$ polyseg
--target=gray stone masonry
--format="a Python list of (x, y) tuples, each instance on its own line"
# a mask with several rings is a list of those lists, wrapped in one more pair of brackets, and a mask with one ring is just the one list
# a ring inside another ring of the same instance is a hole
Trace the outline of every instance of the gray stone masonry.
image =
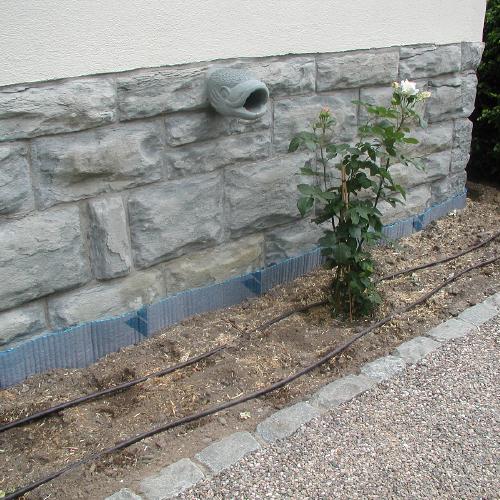
[(267, 442), (272, 442), (289, 436), (296, 432), (299, 427), (305, 423), (320, 415), (319, 411), (309, 404), (304, 402), (300, 402), (292, 406), (283, 409), (273, 414), (262, 422), (258, 424), (256, 431), (258, 436)]
[(249, 432), (237, 432), (217, 442), (213, 443), (199, 453), (194, 457), (209, 468), (212, 473), (217, 473), (226, 468), (247, 454), (260, 448), (259, 444)]
[(124, 488), (108, 497), (105, 498), (105, 500), (143, 500), (140, 496), (136, 494), (132, 491), (126, 488)]
[[(412, 133), (421, 143), (408, 146), (408, 154), (424, 156), (425, 172), (393, 165), (395, 176), (408, 188), (407, 202), (394, 208), (381, 204), (385, 223), (409, 217), (463, 190), (472, 128), (468, 117), (473, 109), (477, 80), (475, 74), (484, 44), (461, 42), (440, 46), (430, 44), (322, 54), (292, 55), (199, 63), (12, 86), (0, 88), (0, 333), (0, 343), (4, 344), (75, 323), (125, 312), (178, 291), (220, 281), (308, 250), (316, 244), (321, 230), (298, 217), (296, 184), (304, 181), (298, 173), (309, 154), (286, 154), (291, 135), (308, 128), (322, 106), (329, 106), (336, 120), (334, 141), (356, 141), (358, 127), (367, 116), (354, 101), (359, 99), (382, 105), (389, 103), (392, 81), (406, 77), (416, 80), (419, 88), (428, 88), (433, 94), (423, 110), (431, 126)], [(218, 115), (209, 106), (204, 85), (208, 67), (248, 68), (271, 90), (267, 114), (250, 122)]]
[(463, 337), (476, 328), (476, 326), (471, 323), (457, 319), (453, 318), (441, 324), (429, 331), (427, 335), (436, 340), (441, 342)]
[(493, 305), (481, 303), (467, 309), (458, 315), (458, 319), (464, 321), (468, 322), (476, 326), (479, 326), (488, 321), (498, 314), (496, 307)]
[(140, 484), (140, 488), (146, 500), (162, 500), (170, 498), (180, 493), (194, 484), (204, 477), (203, 473), (190, 459), (183, 459), (163, 469), (160, 473), (155, 476), (149, 477), (143, 480)]
[(440, 343), (426, 337), (416, 337), (402, 344), (396, 349), (394, 354), (400, 357), (408, 364), (415, 364), (428, 354), (440, 347)]
[(361, 369), (362, 374), (375, 380), (378, 382), (388, 379), (404, 369), (406, 364), (403, 358), (393, 356), (385, 356), (362, 366)]

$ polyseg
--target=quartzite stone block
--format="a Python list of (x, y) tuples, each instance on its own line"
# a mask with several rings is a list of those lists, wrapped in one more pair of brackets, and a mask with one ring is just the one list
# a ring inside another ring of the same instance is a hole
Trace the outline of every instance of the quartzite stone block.
[(221, 440), (210, 445), (199, 453), (195, 455), (196, 459), (204, 464), (214, 473), (218, 473), (235, 463), (248, 454), (260, 448), (259, 444), (249, 432), (237, 432)]
[(431, 186), (432, 198), (432, 203), (440, 203), (464, 191), (465, 185), (467, 178), (466, 172), (463, 169), (463, 171), (451, 174), (444, 178), (433, 182)]
[(455, 173), (464, 171), (470, 158), (470, 150), (472, 135), (472, 131), (473, 125), (471, 121), (467, 119), (457, 119), (455, 122), (454, 138), (453, 143), (451, 168), (451, 172)]
[(499, 313), (500, 311), (500, 292), (497, 292), (497, 293), (489, 297), (483, 303), (495, 308)]
[(389, 379), (393, 377), (404, 369), (406, 364), (404, 360), (395, 356), (384, 356), (362, 366), (361, 371), (362, 374), (375, 380), (378, 382)]
[(212, 141), (191, 144), (167, 150), (166, 159), (170, 177), (178, 177), (209, 172), (228, 165), (265, 159), (269, 156), (271, 147), (270, 131), (246, 134), (220, 138)]
[(33, 162), (34, 172), (39, 182), (38, 196), (41, 206), (45, 208), (60, 202), (76, 200), (92, 196), (107, 191), (116, 191), (149, 183), (161, 179), (163, 163), (160, 124), (153, 122), (146, 123), (137, 122), (131, 124), (109, 127), (67, 135), (36, 139), (33, 143)]
[(476, 326), (468, 322), (457, 319), (452, 318), (430, 330), (426, 335), (440, 342), (444, 342), (450, 340), (463, 337), (473, 330), (477, 328)]
[(323, 234), (323, 229), (307, 220), (297, 222), (281, 227), (272, 228), (266, 232), (265, 242), (266, 260), (266, 265), (276, 263), (286, 258), (292, 257), (312, 249), (318, 246), (318, 240)]
[(0, 345), (5, 344), (23, 337), (34, 335), (43, 331), (46, 329), (45, 315), (43, 305), (39, 302), (24, 306), (0, 313)]
[(248, 70), (265, 83), (269, 90), (272, 97), (311, 93), (315, 91), (315, 79), (316, 67), (314, 58), (310, 57), (287, 57), (286, 60), (268, 59), (262, 59), (255, 63), (247, 63), (246, 61), (236, 65)]
[(25, 144), (15, 143), (0, 144), (0, 216), (28, 212), (34, 208), (34, 202), (31, 187), (31, 182), (27, 157), (27, 148)]
[(311, 125), (324, 105), (330, 108), (335, 118), (336, 122), (333, 128), (334, 134), (334, 140), (341, 142), (353, 139), (357, 132), (357, 105), (352, 102), (358, 98), (358, 90), (340, 90), (331, 95), (299, 97), (277, 101), (274, 107), (274, 143), (277, 151), (286, 152), (293, 136), (299, 132), (306, 130), (311, 131)]
[(299, 156), (294, 157), (276, 158), (269, 161), (244, 167), (227, 168), (225, 178), (225, 192), (229, 227), (234, 235), (256, 231), (286, 223), (298, 218), (300, 215), (296, 206), (297, 198), (297, 185), (301, 180), (299, 175), (297, 175), (298, 167), (303, 164)]
[(223, 244), (217, 247), (195, 252), (165, 264), (165, 273), (167, 290), (169, 294), (217, 282), (221, 282), (229, 278), (249, 273), (263, 266), (264, 262), (263, 253), (263, 247), (264, 239), (262, 235), (252, 235), (235, 241)]
[(431, 183), (448, 175), (450, 170), (451, 155), (451, 151), (447, 150), (429, 155), (421, 159), (424, 169), (420, 170), (412, 165), (407, 166), (402, 164), (397, 164), (390, 167), (390, 171), (393, 178), (396, 183), (400, 184), (407, 189), (425, 183)]
[(497, 315), (498, 313), (497, 309), (493, 306), (489, 304), (485, 303), (480, 303), (468, 308), (458, 315), (458, 319), (471, 323), (474, 325), (479, 326), (488, 321)]
[(203, 472), (191, 460), (184, 458), (161, 470), (159, 474), (147, 478), (141, 481), (140, 487), (145, 496), (146, 500), (165, 500), (174, 497), (204, 478)]
[[(392, 86), (386, 85), (382, 87), (372, 87), (360, 89), (360, 101), (371, 105), (388, 107), (391, 103), (393, 92)], [(360, 105), (359, 112), (359, 121), (360, 125), (364, 124), (371, 114), (367, 112), (365, 107)]]
[(84, 79), (53, 83), (40, 86), (32, 86), (26, 85), (0, 90), (0, 141), (28, 138), (49, 134), (55, 134), (86, 129), (106, 124), (115, 120), (115, 93), (113, 83), (105, 79)]
[(257, 434), (264, 440), (268, 442), (273, 442), (290, 436), (294, 433), (304, 424), (308, 422), (320, 414), (320, 412), (309, 404), (304, 402), (300, 402), (292, 406), (276, 412), (262, 422), (257, 425)]
[(0, 310), (9, 308), (51, 293), (82, 285), (91, 278), (84, 254), (80, 225), (79, 212), (78, 207), (70, 207), (60, 210), (50, 211), (26, 217), (20, 220), (10, 221), (0, 225), (0, 297)]
[(168, 112), (202, 108), (209, 106), (205, 89), (207, 66), (199, 67), (171, 68), (145, 70), (129, 75), (118, 78), (117, 83), (118, 102), (120, 113), (120, 120), (126, 120), (134, 118), (148, 117)]
[(94, 274), (97, 279), (110, 279), (128, 274), (131, 268), (131, 252), (129, 242), (124, 204), (119, 196), (106, 199), (94, 199), (89, 202), (90, 232), (90, 244), (91, 260)]
[(249, 132), (254, 132), (269, 129), (271, 125), (271, 112), (269, 108), (265, 115), (258, 119), (254, 120), (246, 120), (224, 116), (216, 112), (212, 109), (196, 112), (182, 112), (169, 115), (165, 118), (166, 138), (167, 144), (171, 146), (179, 146), (195, 142), (204, 141), (218, 138), (222, 136), (229, 136)]
[(446, 150), (451, 149), (453, 141), (454, 126), (452, 121), (433, 123), (425, 128), (420, 127), (416, 128), (409, 133), (409, 136), (417, 139), (419, 143), (415, 145), (408, 145), (406, 149), (408, 157), (427, 155)]
[(431, 201), (432, 195), (431, 190), (431, 186), (427, 184), (423, 184), (413, 188), (409, 189), (406, 194), (406, 199), (403, 204), (397, 204), (395, 208), (385, 202), (379, 203), (378, 208), (383, 214), (383, 223), (387, 224), (419, 214), (427, 208)]
[(441, 74), (459, 72), (461, 68), (461, 48), (459, 44), (456, 45), (445, 45), (441, 46), (431, 45), (424, 45), (412, 47), (401, 47), (400, 58), (400, 78), (413, 80), (419, 78), (433, 76)]
[(480, 63), (484, 48), (484, 42), (462, 42), (461, 46), (462, 54), (462, 71), (471, 70), (476, 70)]
[(105, 500), (143, 500), (141, 496), (137, 495), (132, 491), (126, 488), (124, 488), (116, 492), (110, 496), (105, 498)]
[(317, 60), (317, 91), (328, 91), (343, 88), (352, 88), (385, 84), (389, 84), (397, 79), (398, 74), (399, 54), (398, 49), (382, 49), (371, 51), (349, 52), (323, 56), (319, 56)]
[(473, 112), (476, 93), (477, 81), (477, 76), (473, 73), (469, 73), (461, 76), (441, 77), (433, 79), (429, 83), (429, 87), (431, 94), (426, 106), (426, 115), (430, 123), (433, 122), (457, 118), (467, 118)]
[(348, 375), (323, 387), (315, 394), (311, 400), (311, 404), (327, 410), (333, 409), (350, 400), (374, 386), (377, 383), (372, 379), (363, 375)]
[(417, 363), (419, 361), (428, 354), (439, 348), (441, 344), (427, 337), (416, 337), (402, 344), (395, 349), (395, 354), (403, 359), (406, 363), (411, 364)]
[(223, 239), (222, 216), (222, 180), (220, 174), (212, 173), (169, 182), (155, 187), (147, 188), (133, 193), (130, 197), (128, 207), (131, 238), (135, 264), (139, 267), (147, 267), (161, 261), (180, 256), (190, 250), (194, 250), (220, 243)]
[(136, 310), (166, 295), (162, 272), (158, 269), (138, 272), (125, 278), (107, 283), (102, 283), (86, 287), (49, 299), (48, 307), (50, 320), (56, 328), (64, 327), (87, 321), (109, 317)]

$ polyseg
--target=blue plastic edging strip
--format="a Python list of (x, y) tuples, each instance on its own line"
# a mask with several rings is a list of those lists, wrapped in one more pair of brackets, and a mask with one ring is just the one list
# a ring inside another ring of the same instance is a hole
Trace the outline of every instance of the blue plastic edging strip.
[[(81, 368), (89, 365), (106, 355), (128, 345), (134, 344), (188, 317), (238, 304), (247, 299), (258, 297), (276, 286), (293, 280), (320, 266), (323, 261), (320, 249), (316, 248), (310, 251), (242, 276), (231, 278), (223, 282), (185, 291), (166, 297), (155, 303), (143, 306), (139, 310), (114, 317), (91, 321), (52, 332), (44, 333), (21, 342), (0, 352), (0, 389), (20, 382), (32, 375), (57, 368)], [(456, 209), (463, 208), (466, 202), (466, 189), (446, 201), (433, 205), (420, 214), (384, 226), (383, 233), (387, 239), (394, 240), (411, 234), (422, 229), (432, 221)]]

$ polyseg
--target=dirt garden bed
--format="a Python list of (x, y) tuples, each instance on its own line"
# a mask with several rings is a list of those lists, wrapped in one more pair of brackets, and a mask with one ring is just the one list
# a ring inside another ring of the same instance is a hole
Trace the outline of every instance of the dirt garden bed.
[[(268, 385), (314, 360), (364, 326), (384, 316), (387, 312), (413, 300), (440, 283), (456, 270), (500, 252), (500, 241), (496, 241), (455, 261), (379, 284), (385, 302), (373, 318), (352, 323), (341, 322), (331, 316), (326, 307), (318, 307), (306, 313), (296, 314), (261, 333), (256, 332), (257, 326), (293, 307), (322, 299), (330, 276), (326, 270), (318, 270), (289, 284), (278, 287), (262, 297), (231, 308), (194, 317), (138, 345), (125, 348), (84, 369), (54, 371), (33, 377), (21, 384), (0, 392), (0, 422), (7, 422), (63, 401), (126, 381), (184, 360), (224, 343), (234, 341), (231, 347), (211, 358), (167, 376), (149, 380), (119, 394), (69, 409), (49, 418), (0, 434), (0, 489), (9, 492), (84, 456), (159, 424)], [(191, 456), (215, 440), (237, 430), (253, 429), (257, 423), (278, 408), (303, 398), (320, 386), (340, 376), (357, 371), (362, 364), (391, 352), (398, 344), (419, 334), (500, 289), (500, 264), (494, 264), (467, 275), (436, 295), (425, 305), (417, 308), (362, 339), (340, 356), (321, 368), (277, 392), (191, 424), (147, 439), (107, 458), (79, 468), (26, 495), (30, 499), (103, 498), (125, 485), (135, 490), (140, 479), (183, 457)], [(500, 190), (472, 184), (466, 209), (433, 223), (423, 231), (398, 241), (391, 247), (378, 247), (374, 253), (381, 274), (433, 260), (471, 246), (500, 228)]]

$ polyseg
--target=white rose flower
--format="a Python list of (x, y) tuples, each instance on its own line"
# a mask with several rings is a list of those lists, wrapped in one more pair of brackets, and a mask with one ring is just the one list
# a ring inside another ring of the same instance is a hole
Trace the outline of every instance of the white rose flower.
[(418, 93), (418, 89), (416, 88), (416, 84), (415, 82), (411, 82), (406, 79), (406, 80), (401, 81), (401, 85), (400, 83), (402, 93), (411, 96), (415, 95)]

